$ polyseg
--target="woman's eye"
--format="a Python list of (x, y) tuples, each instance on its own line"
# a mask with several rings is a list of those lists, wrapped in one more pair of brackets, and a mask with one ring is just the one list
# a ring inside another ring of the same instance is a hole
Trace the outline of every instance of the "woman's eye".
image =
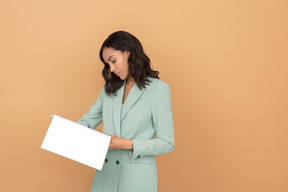
[(114, 63), (115, 63), (116, 60), (115, 60), (113, 61), (111, 62)]

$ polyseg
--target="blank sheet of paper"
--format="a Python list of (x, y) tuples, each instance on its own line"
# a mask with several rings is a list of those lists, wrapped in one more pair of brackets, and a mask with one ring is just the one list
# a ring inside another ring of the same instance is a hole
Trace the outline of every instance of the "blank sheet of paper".
[(56, 115), (54, 115), (43, 142), (41, 148), (81, 163), (99, 170), (102, 170), (103, 163), (106, 156), (110, 141), (111, 137), (109, 136), (79, 124)]

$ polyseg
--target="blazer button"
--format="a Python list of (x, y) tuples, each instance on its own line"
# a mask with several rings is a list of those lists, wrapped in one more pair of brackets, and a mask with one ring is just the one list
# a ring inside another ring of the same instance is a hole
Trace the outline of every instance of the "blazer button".
[(116, 163), (117, 164), (121, 163), (117, 160)]
[(108, 162), (108, 160), (109, 159), (105, 158), (105, 162)]
[(140, 155), (138, 155), (137, 158), (140, 158)]

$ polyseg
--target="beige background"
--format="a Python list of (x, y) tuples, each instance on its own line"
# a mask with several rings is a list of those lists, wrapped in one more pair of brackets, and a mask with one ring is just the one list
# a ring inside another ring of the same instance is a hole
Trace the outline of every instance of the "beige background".
[(0, 82), (1, 88), (0, 113), (1, 117), (0, 126), (1, 130), (0, 139), (1, 154), (0, 173), (0, 191), (55, 192), (80, 192), (89, 191), (93, 177), (94, 169), (40, 149), (43, 140), (51, 120), (50, 115), (56, 114), (75, 121), (82, 117), (96, 99), (104, 84), (101, 74), (102, 66), (98, 54), (101, 44), (110, 33), (119, 30), (125, 30), (138, 37), (151, 60), (154, 69), (160, 71), (160, 79), (170, 85), (175, 134), (175, 149), (173, 153), (157, 156), (159, 192), (288, 192), (288, 152), (287, 148), (288, 124), (288, 78), (287, 74), (288, 24), (287, 1), (242, 0), (232, 1), (227, 0), (175, 1), (96, 0), (92, 1), (48, 0), (44, 1), (30, 0), (23, 1), (17, 0), (8, 1), (0, 0), (0, 46), (1, 58)]

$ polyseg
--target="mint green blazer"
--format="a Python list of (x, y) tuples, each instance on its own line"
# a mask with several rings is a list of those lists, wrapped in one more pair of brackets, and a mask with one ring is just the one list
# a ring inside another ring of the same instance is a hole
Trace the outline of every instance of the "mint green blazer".
[(87, 127), (94, 129), (103, 121), (103, 133), (128, 139), (133, 141), (133, 150), (108, 150), (102, 170), (96, 170), (92, 184), (91, 192), (157, 192), (157, 172), (155, 156), (171, 152), (174, 148), (174, 130), (170, 97), (170, 88), (168, 84), (156, 78), (148, 78), (152, 82), (144, 89), (140, 90), (136, 83), (132, 87), (122, 108), (122, 102), (126, 80), (121, 88), (116, 91), (117, 96), (107, 96), (104, 87), (96, 100), (89, 110), (77, 123), (81, 124)]

